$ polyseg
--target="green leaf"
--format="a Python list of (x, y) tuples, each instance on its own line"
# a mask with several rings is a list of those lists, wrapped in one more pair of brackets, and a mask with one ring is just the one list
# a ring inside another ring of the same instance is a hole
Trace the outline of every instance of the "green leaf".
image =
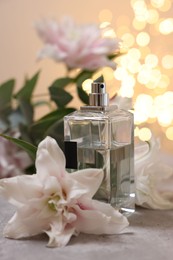
[(35, 165), (32, 165), (28, 167), (25, 169), (25, 174), (30, 175), (32, 175), (37, 172), (36, 171)]
[(111, 60), (115, 58), (117, 58), (121, 56), (126, 54), (126, 52), (117, 52), (119, 53), (115, 53), (108, 56), (109, 59)]
[(32, 144), (27, 142), (20, 139), (14, 138), (13, 137), (1, 134), (0, 135), (1, 136), (9, 140), (15, 144), (19, 147), (26, 151), (30, 157), (31, 157), (34, 161), (36, 157), (37, 147)]
[(82, 83), (87, 79), (91, 78), (95, 72), (96, 71), (89, 71), (83, 70), (85, 71), (80, 72), (74, 80), (75, 83), (76, 81), (77, 86), (82, 86)]
[(49, 127), (45, 134), (50, 136), (54, 138), (55, 139), (62, 150), (63, 152), (64, 150), (64, 124), (63, 119), (61, 119), (57, 121), (50, 127)]
[(29, 132), (29, 130), (28, 126), (25, 126), (27, 125), (22, 123), (18, 125), (20, 126), (18, 127), (20, 132), (21, 139), (26, 141), (27, 142), (31, 143), (35, 145), (35, 143), (31, 136)]
[(34, 112), (33, 107), (30, 102), (29, 100), (24, 100), (22, 99), (18, 102), (20, 102), (19, 105), (20, 108), (23, 115), (25, 119), (29, 126), (33, 121), (33, 116)]
[(74, 110), (75, 112), (75, 108), (65, 108), (61, 109), (58, 109), (52, 112), (47, 114), (38, 120), (37, 122), (39, 122), (43, 120), (48, 119), (52, 117), (57, 117), (58, 119), (59, 121), (59, 119), (64, 117), (66, 115), (73, 112)]
[(102, 74), (100, 77), (99, 77), (95, 80), (94, 81), (95, 83), (100, 82), (104, 83), (102, 82), (104, 82), (104, 78)]
[(82, 88), (78, 86), (77, 88), (77, 92), (79, 97), (83, 103), (88, 104), (89, 104), (89, 96), (88, 95)]
[(11, 103), (13, 91), (14, 90), (15, 80), (13, 79), (11, 79), (0, 85), (0, 113), (2, 113), (7, 109), (11, 108)]
[(68, 77), (62, 77), (64, 78), (60, 78), (54, 81), (52, 85), (49, 87), (63, 88), (67, 86), (69, 84), (73, 82), (73, 79)]
[(31, 105), (31, 100), (32, 94), (36, 85), (39, 76), (39, 72), (38, 72), (30, 79), (28, 79), (26, 80), (24, 85), (20, 91), (16, 94), (14, 96), (18, 101), (21, 111), (25, 118), (27, 123), (30, 125), (33, 121), (33, 112), (34, 114), (32, 103)]
[(45, 137), (48, 130), (51, 126), (59, 120), (63, 118), (66, 115), (76, 110), (73, 108), (62, 108), (64, 109), (59, 109), (50, 113), (42, 118), (38, 121), (33, 124), (30, 129), (30, 134), (35, 142), (39, 142)]
[(55, 87), (54, 88), (53, 86), (49, 88), (51, 99), (52, 100), (55, 102), (58, 107), (65, 107), (73, 98), (73, 96), (63, 89)]
[(85, 71), (80, 72), (77, 77), (76, 77), (74, 81), (76, 82), (77, 90), (78, 95), (81, 101), (86, 104), (89, 104), (89, 98), (87, 93), (82, 89), (82, 85), (85, 80), (91, 78), (94, 73), (94, 71), (87, 71), (83, 70)]
[(48, 106), (50, 109), (51, 107), (50, 101), (42, 100), (38, 101), (32, 103), (33, 105), (33, 107), (46, 106)]
[(39, 74), (41, 72), (37, 72), (31, 79), (26, 79), (26, 80), (23, 87), (20, 89), (18, 93), (14, 95), (15, 98), (21, 100), (21, 99), (25, 100), (29, 100), (30, 102), (32, 95), (32, 94), (38, 80)]

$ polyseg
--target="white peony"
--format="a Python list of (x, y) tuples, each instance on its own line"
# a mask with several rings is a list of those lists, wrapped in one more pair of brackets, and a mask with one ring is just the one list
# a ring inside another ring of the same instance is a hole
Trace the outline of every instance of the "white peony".
[(112, 38), (103, 36), (103, 30), (97, 26), (93, 24), (83, 25), (78, 25), (69, 17), (64, 17), (59, 23), (54, 20), (44, 20), (36, 24), (36, 29), (40, 37), (45, 44), (44, 48), (39, 52), (39, 58), (43, 58), (48, 57), (52, 58), (58, 62), (64, 62), (69, 69), (79, 68), (93, 71), (99, 68), (107, 66), (116, 69), (116, 63), (108, 58), (108, 56), (119, 52), (119, 40), (116, 38)]
[(173, 209), (173, 164), (172, 166), (165, 162), (165, 156), (161, 151), (159, 142), (153, 138), (149, 147), (148, 143), (141, 145), (135, 147), (135, 167), (136, 189), (136, 204), (145, 207), (155, 209)]

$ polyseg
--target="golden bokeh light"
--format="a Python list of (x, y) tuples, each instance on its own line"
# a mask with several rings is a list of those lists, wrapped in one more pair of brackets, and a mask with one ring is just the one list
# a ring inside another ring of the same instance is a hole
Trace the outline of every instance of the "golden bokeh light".
[(147, 22), (150, 24), (154, 24), (158, 22), (159, 18), (159, 14), (157, 10), (153, 9), (149, 9), (148, 11), (148, 15)]
[(150, 81), (151, 77), (151, 74), (152, 70), (145, 65), (142, 65), (140, 70), (137, 76), (137, 78), (138, 82), (142, 84), (146, 84)]
[(132, 24), (135, 29), (139, 31), (144, 29), (145, 28), (147, 23), (145, 22), (147, 21), (139, 21), (135, 18), (134, 17)]
[(119, 38), (120, 37), (121, 38), (124, 34), (129, 33), (130, 33), (130, 30), (128, 26), (124, 25), (119, 27), (118, 27), (116, 31)]
[(110, 22), (102, 22), (100, 25), (101, 30), (102, 28), (102, 33), (103, 37), (115, 38), (116, 36), (115, 30), (112, 28)]
[(167, 109), (162, 109), (159, 113), (157, 117), (158, 119), (159, 124), (164, 127), (165, 127), (169, 126), (172, 122), (173, 118), (173, 114)]
[(131, 56), (132, 59), (139, 60), (141, 57), (141, 53), (139, 49), (135, 48), (131, 48), (128, 52), (128, 55)]
[(134, 76), (133, 76), (129, 74), (130, 75), (125, 76), (127, 77), (123, 79), (122, 82), (122, 87), (126, 87), (127, 89), (130, 88), (134, 88), (135, 84), (136, 84), (136, 80), (135, 80)]
[(110, 67), (106, 67), (102, 69), (101, 72), (103, 74), (105, 81), (108, 81), (114, 79), (114, 73), (112, 72), (114, 72)]
[(163, 94), (164, 95), (160, 95), (156, 97), (155, 97), (154, 101), (154, 105), (156, 113), (156, 116), (160, 125), (164, 127), (166, 127), (170, 125), (172, 123), (173, 119), (173, 92), (169, 91), (168, 91)]
[(106, 21), (105, 21), (101, 23), (100, 24), (100, 28), (102, 28), (103, 29), (111, 26), (111, 23)]
[(101, 10), (99, 14), (99, 18), (100, 22), (106, 22), (104, 21), (108, 22), (111, 22), (113, 17), (113, 15), (111, 11), (112, 10), (106, 9), (102, 9), (104, 10)]
[(159, 69), (152, 69), (151, 72), (149, 81), (150, 85), (151, 86), (152, 85), (152, 87), (150, 87), (150, 88), (154, 89), (153, 88), (157, 87), (161, 78), (161, 73)]
[(134, 136), (137, 137), (139, 133), (139, 127), (135, 127), (134, 132)]
[[(166, 12), (173, 7), (173, 0), (131, 0), (130, 2), (134, 16), (131, 24), (131, 18), (126, 15), (120, 15), (116, 20), (117, 29), (116, 30), (118, 37), (122, 39), (122, 46), (128, 50), (125, 54), (117, 59), (118, 66), (116, 70), (112, 72), (104, 69), (106, 80), (111, 82), (114, 78), (119, 81), (119, 89), (118, 94), (124, 97), (134, 98), (134, 120), (136, 125), (135, 132), (135, 136), (137, 136), (144, 141), (150, 140), (152, 135), (150, 129), (146, 127), (140, 128), (140, 125), (147, 122), (152, 128), (155, 123), (155, 130), (158, 123), (161, 130), (166, 135), (168, 140), (173, 140), (173, 91), (169, 91), (172, 83), (173, 55), (171, 52), (172, 45), (166, 45), (170, 40), (170, 35), (173, 31), (173, 19), (169, 11), (167, 15), (162, 12)], [(111, 27), (112, 15), (108, 12), (100, 12), (100, 19), (102, 19), (102, 28)], [(162, 49), (161, 44), (164, 44)]]
[(127, 47), (128, 48), (132, 47), (134, 45), (135, 41), (135, 40), (134, 36), (130, 33), (126, 33), (124, 34), (123, 34), (121, 38), (123, 42), (123, 45)]
[(139, 1), (140, 0), (131, 0), (130, 2), (133, 9), (133, 6), (135, 3)]
[(169, 18), (167, 19), (166, 19), (160, 22), (159, 26), (159, 30), (161, 34), (167, 35), (173, 32), (173, 18)]
[(145, 59), (146, 56), (150, 54), (151, 54), (151, 50), (148, 46), (142, 47), (139, 46), (139, 49), (141, 53), (141, 59)]
[(162, 77), (161, 71), (160, 73), (160, 70), (157, 69), (154, 69), (150, 70), (150, 75), (149, 80), (146, 84), (146, 87), (150, 89), (153, 89), (159, 86), (159, 84), (163, 83), (162, 84), (164, 83), (160, 81), (162, 80), (166, 80)]
[(159, 88), (163, 88), (164, 89), (168, 87), (170, 83), (170, 80), (168, 76), (163, 74), (162, 74), (160, 79), (158, 85)]
[(92, 79), (88, 79), (84, 81), (82, 85), (83, 90), (89, 94), (91, 90), (91, 85), (93, 81)]
[(135, 112), (134, 113), (134, 118), (135, 124), (139, 124), (145, 122), (149, 118), (151, 110), (152, 110), (153, 106), (153, 99), (150, 95), (144, 94), (139, 94), (136, 99), (136, 101), (134, 105)]
[(159, 61), (157, 56), (153, 54), (150, 54), (146, 56), (145, 59), (145, 63), (148, 67), (153, 68), (157, 66), (158, 65), (158, 61)]
[(153, 7), (160, 8), (163, 6), (164, 6), (165, 0), (151, 0), (151, 5), (152, 3)]
[(168, 103), (166, 104), (171, 104), (173, 107), (173, 91), (168, 91), (164, 93), (163, 96), (164, 102)]
[(173, 126), (169, 127), (166, 131), (166, 136), (169, 140), (173, 141)]
[(128, 77), (128, 73), (127, 70), (123, 67), (118, 67), (114, 72), (114, 76), (116, 79), (122, 81), (120, 80), (124, 80), (122, 79), (126, 77), (127, 75)]
[(147, 110), (151, 108), (153, 103), (153, 99), (150, 95), (144, 94), (139, 94), (136, 100), (136, 104), (135, 106), (140, 109), (142, 108), (142, 110), (145, 109)]
[(140, 140), (145, 141), (149, 141), (151, 139), (152, 135), (151, 130), (148, 128), (144, 127), (140, 129), (138, 133), (138, 136)]
[[(157, 115), (157, 110), (155, 106), (153, 104), (150, 110), (149, 119), (151, 121), (150, 119), (152, 119), (152, 122), (154, 118), (155, 120), (156, 119)], [(154, 123), (155, 121), (154, 119)]]
[(139, 72), (141, 67), (141, 65), (139, 61), (137, 60), (132, 60), (128, 63), (128, 67), (127, 67), (129, 72), (132, 72), (130, 73), (135, 74)]
[(143, 1), (139, 0), (139, 1), (134, 2), (132, 6), (132, 8), (133, 8), (136, 20), (140, 21), (142, 22), (147, 20), (148, 16), (148, 12), (147, 7), (145, 1)]
[(172, 2), (172, 0), (166, 0), (164, 1), (164, 5), (163, 5), (158, 9), (161, 10), (162, 12), (166, 12), (171, 8)]
[(125, 87), (122, 86), (119, 91), (119, 95), (123, 97), (125, 97), (132, 98), (134, 94), (134, 89), (132, 88), (127, 88), (127, 86)]
[(137, 35), (136, 40), (136, 41), (138, 45), (144, 47), (142, 46), (147, 46), (149, 44), (150, 40), (150, 35), (146, 32), (141, 32)]
[[(128, 53), (120, 59), (119, 63), (122, 67), (124, 69), (120, 71), (124, 71), (123, 76), (123, 77), (129, 72), (131, 72), (133, 74), (138, 73), (140, 69), (141, 65), (139, 61), (141, 54), (139, 50), (135, 48), (131, 48), (133, 49), (130, 49)], [(115, 71), (115, 76), (118, 80), (117, 76), (117, 73)], [(119, 71), (118, 69), (118, 73), (119, 75)], [(128, 69), (128, 72), (127, 71)], [(126, 73), (125, 72), (126, 70)]]
[(166, 69), (173, 69), (173, 55), (165, 55), (162, 59), (162, 66)]

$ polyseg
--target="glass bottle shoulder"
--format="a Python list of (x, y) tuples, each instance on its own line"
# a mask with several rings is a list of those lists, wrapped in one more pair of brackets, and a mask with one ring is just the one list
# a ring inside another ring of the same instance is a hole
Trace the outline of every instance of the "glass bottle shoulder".
[(123, 118), (127, 118), (132, 119), (133, 117), (132, 113), (128, 111), (120, 109), (119, 110), (117, 106), (111, 106), (107, 107), (103, 110), (95, 109), (90, 109), (89, 105), (88, 107), (84, 107), (80, 110), (78, 110), (64, 117), (66, 118), (64, 119), (79, 120), (83, 119), (88, 120), (96, 119), (99, 120), (114, 120), (112, 119), (118, 120), (122, 120)]

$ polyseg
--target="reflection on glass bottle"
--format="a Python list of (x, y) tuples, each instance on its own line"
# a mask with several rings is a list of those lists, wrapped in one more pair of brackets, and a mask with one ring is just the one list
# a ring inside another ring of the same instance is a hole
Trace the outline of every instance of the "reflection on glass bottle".
[[(70, 173), (76, 169), (95, 168), (102, 168), (104, 172), (104, 177), (100, 187), (94, 198), (108, 203), (126, 213), (131, 213), (135, 211), (134, 174), (134, 158), (133, 123), (133, 116), (130, 112), (118, 109), (117, 106), (108, 106), (108, 95), (106, 92), (104, 83), (92, 83), (92, 92), (90, 95), (90, 105), (82, 107), (80, 110), (65, 116), (64, 121), (65, 149), (66, 158), (74, 158), (71, 160), (67, 159), (67, 168)], [(74, 143), (75, 145), (72, 150), (70, 148)]]

